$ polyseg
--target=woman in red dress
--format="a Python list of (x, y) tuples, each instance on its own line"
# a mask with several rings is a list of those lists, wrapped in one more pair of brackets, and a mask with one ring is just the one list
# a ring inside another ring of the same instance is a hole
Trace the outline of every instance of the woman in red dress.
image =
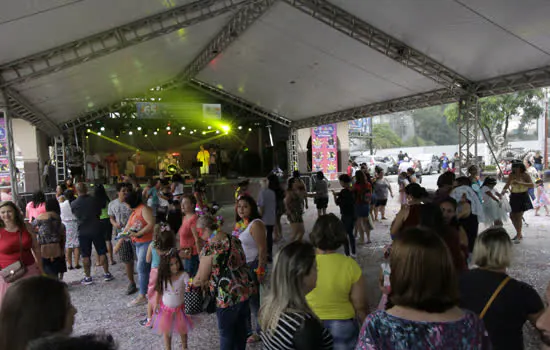
[[(42, 274), (42, 268), (41, 251), (35, 235), (29, 231), (25, 223), (21, 212), (12, 201), (7, 201), (0, 204), (0, 270), (20, 260), (26, 266), (26, 273), (22, 278)], [(0, 304), (10, 284), (0, 278)]]

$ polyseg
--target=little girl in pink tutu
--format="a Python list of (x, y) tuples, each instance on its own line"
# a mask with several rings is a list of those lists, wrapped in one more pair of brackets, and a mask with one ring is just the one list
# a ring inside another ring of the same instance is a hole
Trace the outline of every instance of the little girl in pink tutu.
[(175, 249), (168, 254), (161, 256), (161, 260), (159, 265), (157, 282), (156, 286), (157, 298), (155, 310), (156, 314), (153, 320), (153, 327), (160, 333), (164, 335), (165, 349), (171, 350), (172, 333), (175, 332), (180, 335), (183, 349), (187, 349), (187, 335), (192, 327), (192, 322), (190, 317), (185, 314), (184, 297), (185, 288), (190, 278), (187, 272), (185, 272), (180, 257)]

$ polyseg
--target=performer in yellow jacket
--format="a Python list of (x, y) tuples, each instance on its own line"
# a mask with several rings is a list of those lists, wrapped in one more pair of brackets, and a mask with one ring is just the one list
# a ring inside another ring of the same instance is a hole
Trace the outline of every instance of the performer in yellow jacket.
[(201, 173), (202, 174), (208, 174), (209, 172), (210, 155), (208, 151), (204, 149), (204, 145), (200, 145), (200, 150), (197, 154), (196, 158), (198, 162), (202, 162)]

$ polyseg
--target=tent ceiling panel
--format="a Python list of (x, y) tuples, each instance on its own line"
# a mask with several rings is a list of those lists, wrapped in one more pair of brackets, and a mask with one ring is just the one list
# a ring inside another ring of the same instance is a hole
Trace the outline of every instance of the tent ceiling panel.
[(200, 73), (196, 78), (212, 85), (222, 87), (229, 92), (294, 120), (299, 120), (309, 116), (412, 94), (438, 89), (439, 85), (430, 80), (301, 12), (283, 3), (275, 5), (273, 9)]
[(0, 63), (4, 63), (86, 37), (92, 34), (112, 28), (183, 5), (193, 2), (192, 0), (75, 0), (70, 1), (66, 0), (8, 0), (2, 2), (2, 10), (0, 16), (0, 45), (2, 52)]
[(216, 34), (228, 20), (229, 15), (223, 15), (177, 32), (172, 33), (79, 65), (45, 76), (19, 84), (15, 86), (33, 105), (42, 110), (58, 124), (74, 118), (81, 113), (93, 110), (131, 96), (140, 95), (148, 89), (161, 84), (172, 78), (184, 68)]
[[(544, 11), (550, 4), (545, 0), (518, 1), (514, 0), (423, 0), (419, 1), (401, 0), (388, 1), (366, 0), (359, 1), (339, 0), (330, 0), (330, 2), (353, 14), (390, 35), (431, 57), (446, 66), (472, 80), (479, 80), (541, 67), (550, 64), (549, 46), (550, 26), (542, 18), (549, 10)], [(540, 19), (533, 23), (532, 19)]]

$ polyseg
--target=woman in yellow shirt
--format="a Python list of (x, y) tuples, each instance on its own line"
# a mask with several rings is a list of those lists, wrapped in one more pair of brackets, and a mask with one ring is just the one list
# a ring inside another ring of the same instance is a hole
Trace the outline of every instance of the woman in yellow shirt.
[(310, 235), (311, 243), (316, 247), (317, 277), (317, 285), (306, 297), (309, 305), (314, 312), (323, 322), (325, 327), (330, 330), (334, 340), (334, 350), (340, 350), (355, 349), (360, 326), (368, 314), (368, 305), (365, 281), (360, 267), (355, 260), (335, 251), (347, 242), (347, 235), (343, 223), (333, 213), (319, 217)]
[(510, 216), (513, 225), (516, 230), (516, 236), (512, 239), (513, 243), (520, 243), (523, 238), (522, 233), (522, 225), (524, 212), (533, 209), (533, 206), (527, 190), (535, 187), (530, 175), (526, 172), (526, 168), (524, 164), (520, 162), (516, 162), (512, 164), (512, 172), (509, 176), (506, 184), (502, 191), (503, 196), (509, 188), (511, 192), (510, 197), (510, 205), (512, 210)]

